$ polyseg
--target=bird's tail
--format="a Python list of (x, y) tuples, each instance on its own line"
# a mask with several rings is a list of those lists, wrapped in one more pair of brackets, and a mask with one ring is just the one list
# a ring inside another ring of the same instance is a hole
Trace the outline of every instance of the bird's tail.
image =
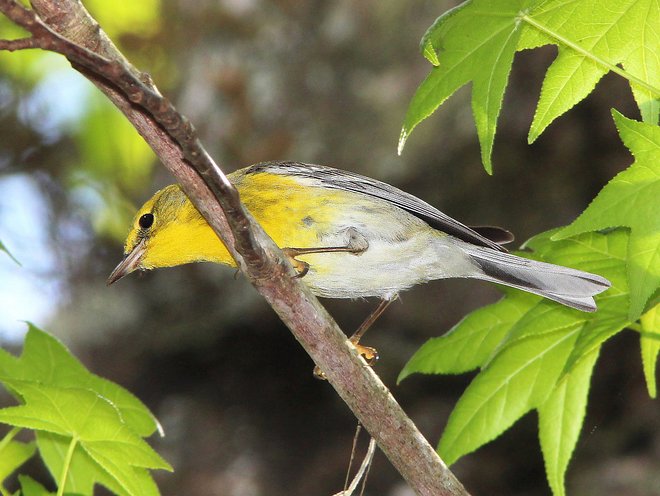
[(482, 273), (473, 277), (509, 286), (542, 296), (570, 307), (589, 312), (595, 311), (596, 307), (593, 296), (606, 290), (612, 284), (606, 279), (597, 275), (557, 265), (531, 260), (506, 253), (473, 246), (463, 247), (473, 261), (481, 269)]

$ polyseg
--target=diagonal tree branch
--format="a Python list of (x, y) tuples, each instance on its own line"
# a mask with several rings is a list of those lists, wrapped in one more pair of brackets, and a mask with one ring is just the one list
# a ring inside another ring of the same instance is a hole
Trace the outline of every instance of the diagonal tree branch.
[(226, 245), (250, 281), (265, 298), (320, 368), (341, 397), (376, 441), (395, 467), (418, 495), (431, 496), (467, 495), (466, 491), (434, 451), (371, 368), (367, 367), (327, 312), (299, 279), (292, 277), (293, 271), (281, 252), (242, 206), (237, 192), (200, 143), (193, 127), (158, 91), (148, 76), (137, 71), (116, 48), (78, 0), (32, 0), (33, 11), (14, 0), (0, 0), (0, 10), (11, 20), (31, 33), (32, 37), (24, 40), (0, 40), (0, 49), (12, 50), (37, 47), (63, 54), (83, 74), (93, 82), (126, 116), (180, 183), (187, 194)]

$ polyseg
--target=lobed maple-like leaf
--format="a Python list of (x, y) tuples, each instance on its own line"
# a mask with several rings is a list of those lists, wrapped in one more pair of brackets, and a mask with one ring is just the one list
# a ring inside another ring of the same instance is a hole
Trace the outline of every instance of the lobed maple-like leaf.
[[(597, 297), (598, 312), (584, 313), (519, 291), (507, 290), (506, 297), (494, 304), (472, 313), (445, 335), (425, 343), (406, 366), (401, 378), (414, 373), (459, 373), (478, 367), (482, 369), (465, 391), (451, 414), (437, 449), (447, 462), (451, 463), (497, 437), (526, 413), (534, 409), (545, 412), (539, 431), (549, 480), (555, 494), (561, 494), (566, 468), (582, 425), (590, 375), (601, 345), (609, 338), (630, 324), (627, 310), (629, 297), (626, 274), (626, 256), (629, 234), (625, 229), (611, 231), (606, 234), (588, 233), (558, 241), (550, 240), (557, 230), (536, 236), (524, 245), (536, 259), (573, 267), (579, 259), (577, 268), (602, 275), (611, 281), (612, 287)], [(573, 402), (570, 407), (566, 405), (561, 420), (547, 417), (569, 399)], [(474, 349), (468, 346), (472, 339)]]
[(17, 358), (0, 347), (0, 382), (7, 378), (38, 382), (43, 384), (64, 387), (78, 387), (93, 390), (109, 400), (117, 407), (126, 423), (137, 433), (143, 436), (151, 435), (160, 427), (155, 417), (144, 404), (127, 390), (90, 372), (55, 338), (49, 335), (32, 324), (28, 324), (28, 331), (21, 356)]
[(588, 207), (573, 223), (555, 235), (555, 239), (562, 239), (580, 233), (622, 226), (630, 228), (630, 240), (626, 259), (630, 294), (630, 306), (629, 317), (631, 321), (637, 320), (642, 313), (649, 298), (657, 291), (660, 283), (660, 127), (634, 121), (626, 118), (617, 112), (613, 111), (614, 118), (622, 140), (632, 153), (636, 161), (632, 165), (612, 179), (601, 191)]
[(656, 0), (470, 0), (440, 16), (423, 37), (421, 47), (422, 53), (434, 66), (429, 75), (420, 85), (408, 108), (399, 142), (399, 153), (415, 127), (432, 113), (450, 96), (463, 85), (472, 82), (472, 107), (482, 152), (482, 160), (487, 171), (492, 172), (491, 156), (497, 121), (513, 60), (516, 51), (552, 44), (558, 46), (559, 54), (546, 74), (529, 136), (530, 142), (536, 139), (549, 124), (588, 95), (603, 75), (611, 71), (627, 78), (645, 123), (657, 124), (660, 110), (660, 6)]
[[(107, 399), (96, 392), (81, 388), (67, 388), (42, 384), (31, 381), (4, 379), (3, 382), (22, 398), (24, 404), (0, 410), (0, 422), (19, 427), (57, 435), (75, 450), (88, 456), (122, 489), (117, 493), (138, 496), (158, 495), (158, 491), (146, 469), (172, 469), (139, 435), (126, 425), (116, 407)], [(65, 490), (72, 491), (75, 485), (75, 477), (66, 479)], [(53, 475), (59, 477), (57, 470)]]
[(30, 325), (22, 355), (18, 358), (0, 349), (0, 381), (22, 404), (0, 410), (0, 422), (36, 431), (39, 451), (56, 481), (65, 473), (64, 491), (78, 494), (92, 494), (96, 483), (102, 484), (118, 495), (158, 495), (158, 490), (151, 477), (149, 469), (172, 469), (141, 437), (154, 433), (157, 423), (147, 408), (135, 397), (119, 386), (92, 374), (68, 352), (66, 348), (53, 337)]
[(436, 65), (417, 90), (409, 106), (399, 140), (399, 153), (401, 153), (412, 130), (439, 107), (447, 98), (468, 82), (472, 82), (472, 109), (481, 146), (482, 160), (487, 171), (492, 172), (491, 156), (497, 120), (521, 30), (518, 15), (532, 4), (532, 0), (477, 0), (472, 2), (466, 2), (442, 15), (427, 32), (422, 41), (422, 51), (430, 61)]

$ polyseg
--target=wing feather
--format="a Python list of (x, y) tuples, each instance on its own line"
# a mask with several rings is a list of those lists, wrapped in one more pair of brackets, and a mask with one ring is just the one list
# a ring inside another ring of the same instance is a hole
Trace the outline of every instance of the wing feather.
[[(251, 166), (245, 170), (245, 174), (264, 172), (275, 174), (298, 176), (319, 182), (324, 187), (354, 192), (367, 195), (387, 201), (423, 220), (434, 228), (447, 233), (469, 243), (490, 248), (499, 251), (506, 251), (502, 246), (480, 234), (473, 229), (448, 216), (429, 204), (418, 198), (386, 183), (351, 172), (330, 167), (296, 162), (265, 162)], [(501, 233), (507, 231), (492, 227)]]

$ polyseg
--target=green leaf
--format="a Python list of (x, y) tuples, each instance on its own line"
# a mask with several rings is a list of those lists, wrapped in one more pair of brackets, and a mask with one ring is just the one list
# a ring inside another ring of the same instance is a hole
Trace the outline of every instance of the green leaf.
[(650, 397), (655, 398), (657, 394), (656, 379), (656, 369), (658, 357), (660, 350), (660, 303), (641, 316), (640, 322), (641, 324), (641, 333), (640, 340), (641, 352), (644, 374), (648, 390)]
[[(55, 339), (30, 324), (21, 358), (16, 358), (0, 348), (0, 381), (24, 404), (0, 410), (0, 422), (36, 430), (38, 447), (46, 464), (56, 480), (69, 470), (64, 489), (91, 495), (95, 483), (100, 483), (119, 495), (142, 495), (159, 494), (147, 469), (171, 469), (140, 437), (153, 433), (157, 425), (154, 417), (144, 405), (126, 390), (89, 372)], [(76, 443), (71, 459), (67, 459), (67, 451), (72, 442)]]
[(565, 496), (565, 490), (564, 480), (567, 468), (578, 439), (585, 415), (591, 375), (598, 356), (598, 350), (592, 352), (581, 361), (579, 366), (575, 368), (561, 379), (546, 402), (539, 406), (539, 436), (549, 484), (555, 496)]
[[(103, 485), (114, 493), (121, 496), (135, 494), (143, 495), (158, 494), (158, 490), (149, 474), (146, 470), (136, 469), (128, 465), (123, 465), (115, 469), (121, 473), (119, 478), (108, 472), (84, 449), (75, 449), (70, 462), (71, 469), (67, 481), (66, 490), (81, 494), (93, 494), (95, 484)], [(72, 438), (41, 431), (37, 435), (37, 445), (42, 456), (53, 477), (59, 477), (66, 461), (66, 455)], [(121, 479), (131, 479), (133, 486), (131, 492), (121, 484)], [(113, 459), (109, 463), (114, 464)]]
[[(627, 230), (621, 229), (605, 233), (588, 233), (559, 241), (551, 241), (556, 230), (535, 236), (525, 244), (529, 256), (542, 261), (573, 267), (602, 275), (611, 281), (613, 287), (597, 296), (598, 312), (584, 313), (520, 291), (508, 290), (505, 298), (468, 316), (446, 336), (432, 340), (424, 346), (425, 352), (413, 358), (404, 369), (406, 376), (414, 372), (433, 373), (454, 373), (481, 365), (482, 369), (466, 390), (453, 411), (439, 445), (439, 451), (449, 463), (495, 438), (530, 410), (540, 408), (568, 384), (584, 382), (589, 362), (605, 340), (628, 325), (628, 290), (625, 264), (629, 235)], [(561, 467), (561, 460), (549, 461), (550, 466)], [(562, 448), (562, 456), (566, 456), (567, 445)], [(473, 349), (475, 357), (469, 356)]]
[(17, 358), (0, 348), (0, 383), (10, 378), (66, 388), (77, 387), (92, 390), (107, 399), (117, 408), (127, 425), (140, 435), (145, 436), (151, 435), (159, 426), (155, 417), (136, 397), (122, 387), (91, 373), (56, 339), (29, 323), (29, 327), (21, 357)]
[(506, 336), (513, 324), (519, 320), (523, 314), (530, 309), (530, 302), (537, 302), (539, 297), (521, 293), (517, 298), (506, 298), (497, 303), (479, 309), (471, 313), (444, 335), (427, 341), (413, 356), (402, 370), (398, 378), (399, 382), (413, 373), (436, 374), (458, 374), (473, 370), (483, 365), (493, 352), (497, 345)]
[[(436, 65), (414, 95), (407, 112), (399, 141), (399, 154), (403, 149), (405, 143), (413, 129), (433, 112), (450, 96), (465, 84), (472, 81), (472, 109), (482, 150), (482, 159), (488, 172), (492, 172), (491, 155), (497, 120), (521, 29), (517, 16), (531, 4), (532, 0), (509, 0), (505, 2), (493, 0), (476, 0), (464, 4), (440, 17), (426, 34), (422, 43), (423, 53)], [(434, 51), (437, 58), (428, 55)]]
[(0, 484), (20, 466), (34, 455), (36, 448), (35, 443), (31, 442), (27, 443), (11, 440), (5, 444), (4, 440), (0, 442)]
[[(75, 449), (70, 461), (70, 468), (66, 488), (73, 492), (84, 494), (93, 494), (95, 484), (101, 484), (116, 494), (125, 494), (125, 492), (83, 449)], [(65, 462), (68, 448), (72, 438), (43, 431), (36, 431), (36, 441), (40, 454), (53, 477), (57, 479), (62, 472)]]
[[(562, 265), (573, 266), (576, 260), (581, 260), (580, 269), (603, 275), (611, 282), (612, 287), (597, 297), (598, 311), (593, 314), (581, 314), (588, 317), (583, 329), (566, 364), (566, 373), (593, 351), (597, 349), (608, 339), (627, 327), (631, 322), (628, 316), (630, 294), (626, 274), (626, 258), (629, 242), (629, 233), (622, 229), (603, 235), (596, 233), (565, 239), (558, 243), (552, 241), (557, 230), (534, 237), (526, 245), (541, 259)], [(535, 314), (529, 314), (530, 321), (535, 318)]]
[(660, 109), (660, 29), (660, 10), (655, 0), (584, 0), (568, 2), (564, 0), (471, 0), (439, 17), (423, 37), (421, 44), (422, 53), (434, 66), (427, 78), (420, 84), (408, 108), (399, 142), (399, 154), (414, 128), (437, 109), (445, 100), (465, 84), (472, 82), (472, 108), (481, 146), (483, 163), (488, 172), (492, 171), (491, 155), (497, 121), (513, 59), (516, 51), (551, 44), (559, 46), (559, 54), (549, 69), (543, 84), (541, 95), (529, 136), (530, 143), (554, 120), (588, 95), (602, 76), (611, 70), (628, 80), (644, 120), (657, 125)]
[(29, 477), (24, 475), (19, 475), (18, 479), (20, 484), (22, 496), (53, 496), (56, 494), (50, 492), (44, 487), (40, 484)]
[(607, 184), (585, 211), (569, 226), (561, 230), (554, 238), (560, 239), (580, 233), (622, 226), (629, 227), (631, 231), (627, 254), (628, 280), (630, 288), (630, 302), (629, 319), (633, 321), (640, 317), (649, 298), (660, 286), (660, 208), (660, 128), (628, 119), (614, 110), (613, 115), (623, 141), (635, 157), (635, 162), (627, 169), (620, 173)]
[(528, 336), (503, 349), (479, 374), (468, 387), (452, 412), (439, 444), (438, 452), (449, 465), (466, 454), (497, 437), (523, 415), (546, 400), (551, 393), (564, 368), (565, 363), (583, 325), (579, 324), (546, 332), (538, 336)]
[(529, 135), (529, 142), (534, 141), (550, 123), (588, 95), (603, 76), (612, 70), (628, 80), (644, 120), (657, 125), (660, 106), (660, 59), (657, 54), (660, 47), (660, 10), (655, 0), (583, 0), (576, 2), (567, 2), (563, 0), (542, 1), (521, 18), (527, 26), (521, 38), (518, 49), (530, 48), (549, 43), (556, 44), (559, 48), (558, 56), (548, 70), (543, 85), (540, 98)]
[(21, 266), (20, 262), (13, 256), (2, 242), (1, 240), (0, 242), (0, 252), (3, 252), (7, 254), (17, 265)]
[[(83, 388), (66, 388), (41, 384), (30, 381), (4, 379), (5, 383), (24, 400), (25, 404), (0, 410), (0, 421), (12, 425), (58, 435), (68, 443), (75, 440), (75, 450), (89, 456), (122, 490), (119, 494), (136, 495), (159, 494), (157, 489), (146, 469), (162, 469), (171, 470), (170, 466), (138, 435), (125, 424), (117, 408), (100, 394)], [(71, 491), (75, 490), (76, 478), (67, 478), (64, 490)], [(49, 466), (56, 480), (61, 473)], [(75, 467), (71, 467), (72, 474), (76, 474)]]

